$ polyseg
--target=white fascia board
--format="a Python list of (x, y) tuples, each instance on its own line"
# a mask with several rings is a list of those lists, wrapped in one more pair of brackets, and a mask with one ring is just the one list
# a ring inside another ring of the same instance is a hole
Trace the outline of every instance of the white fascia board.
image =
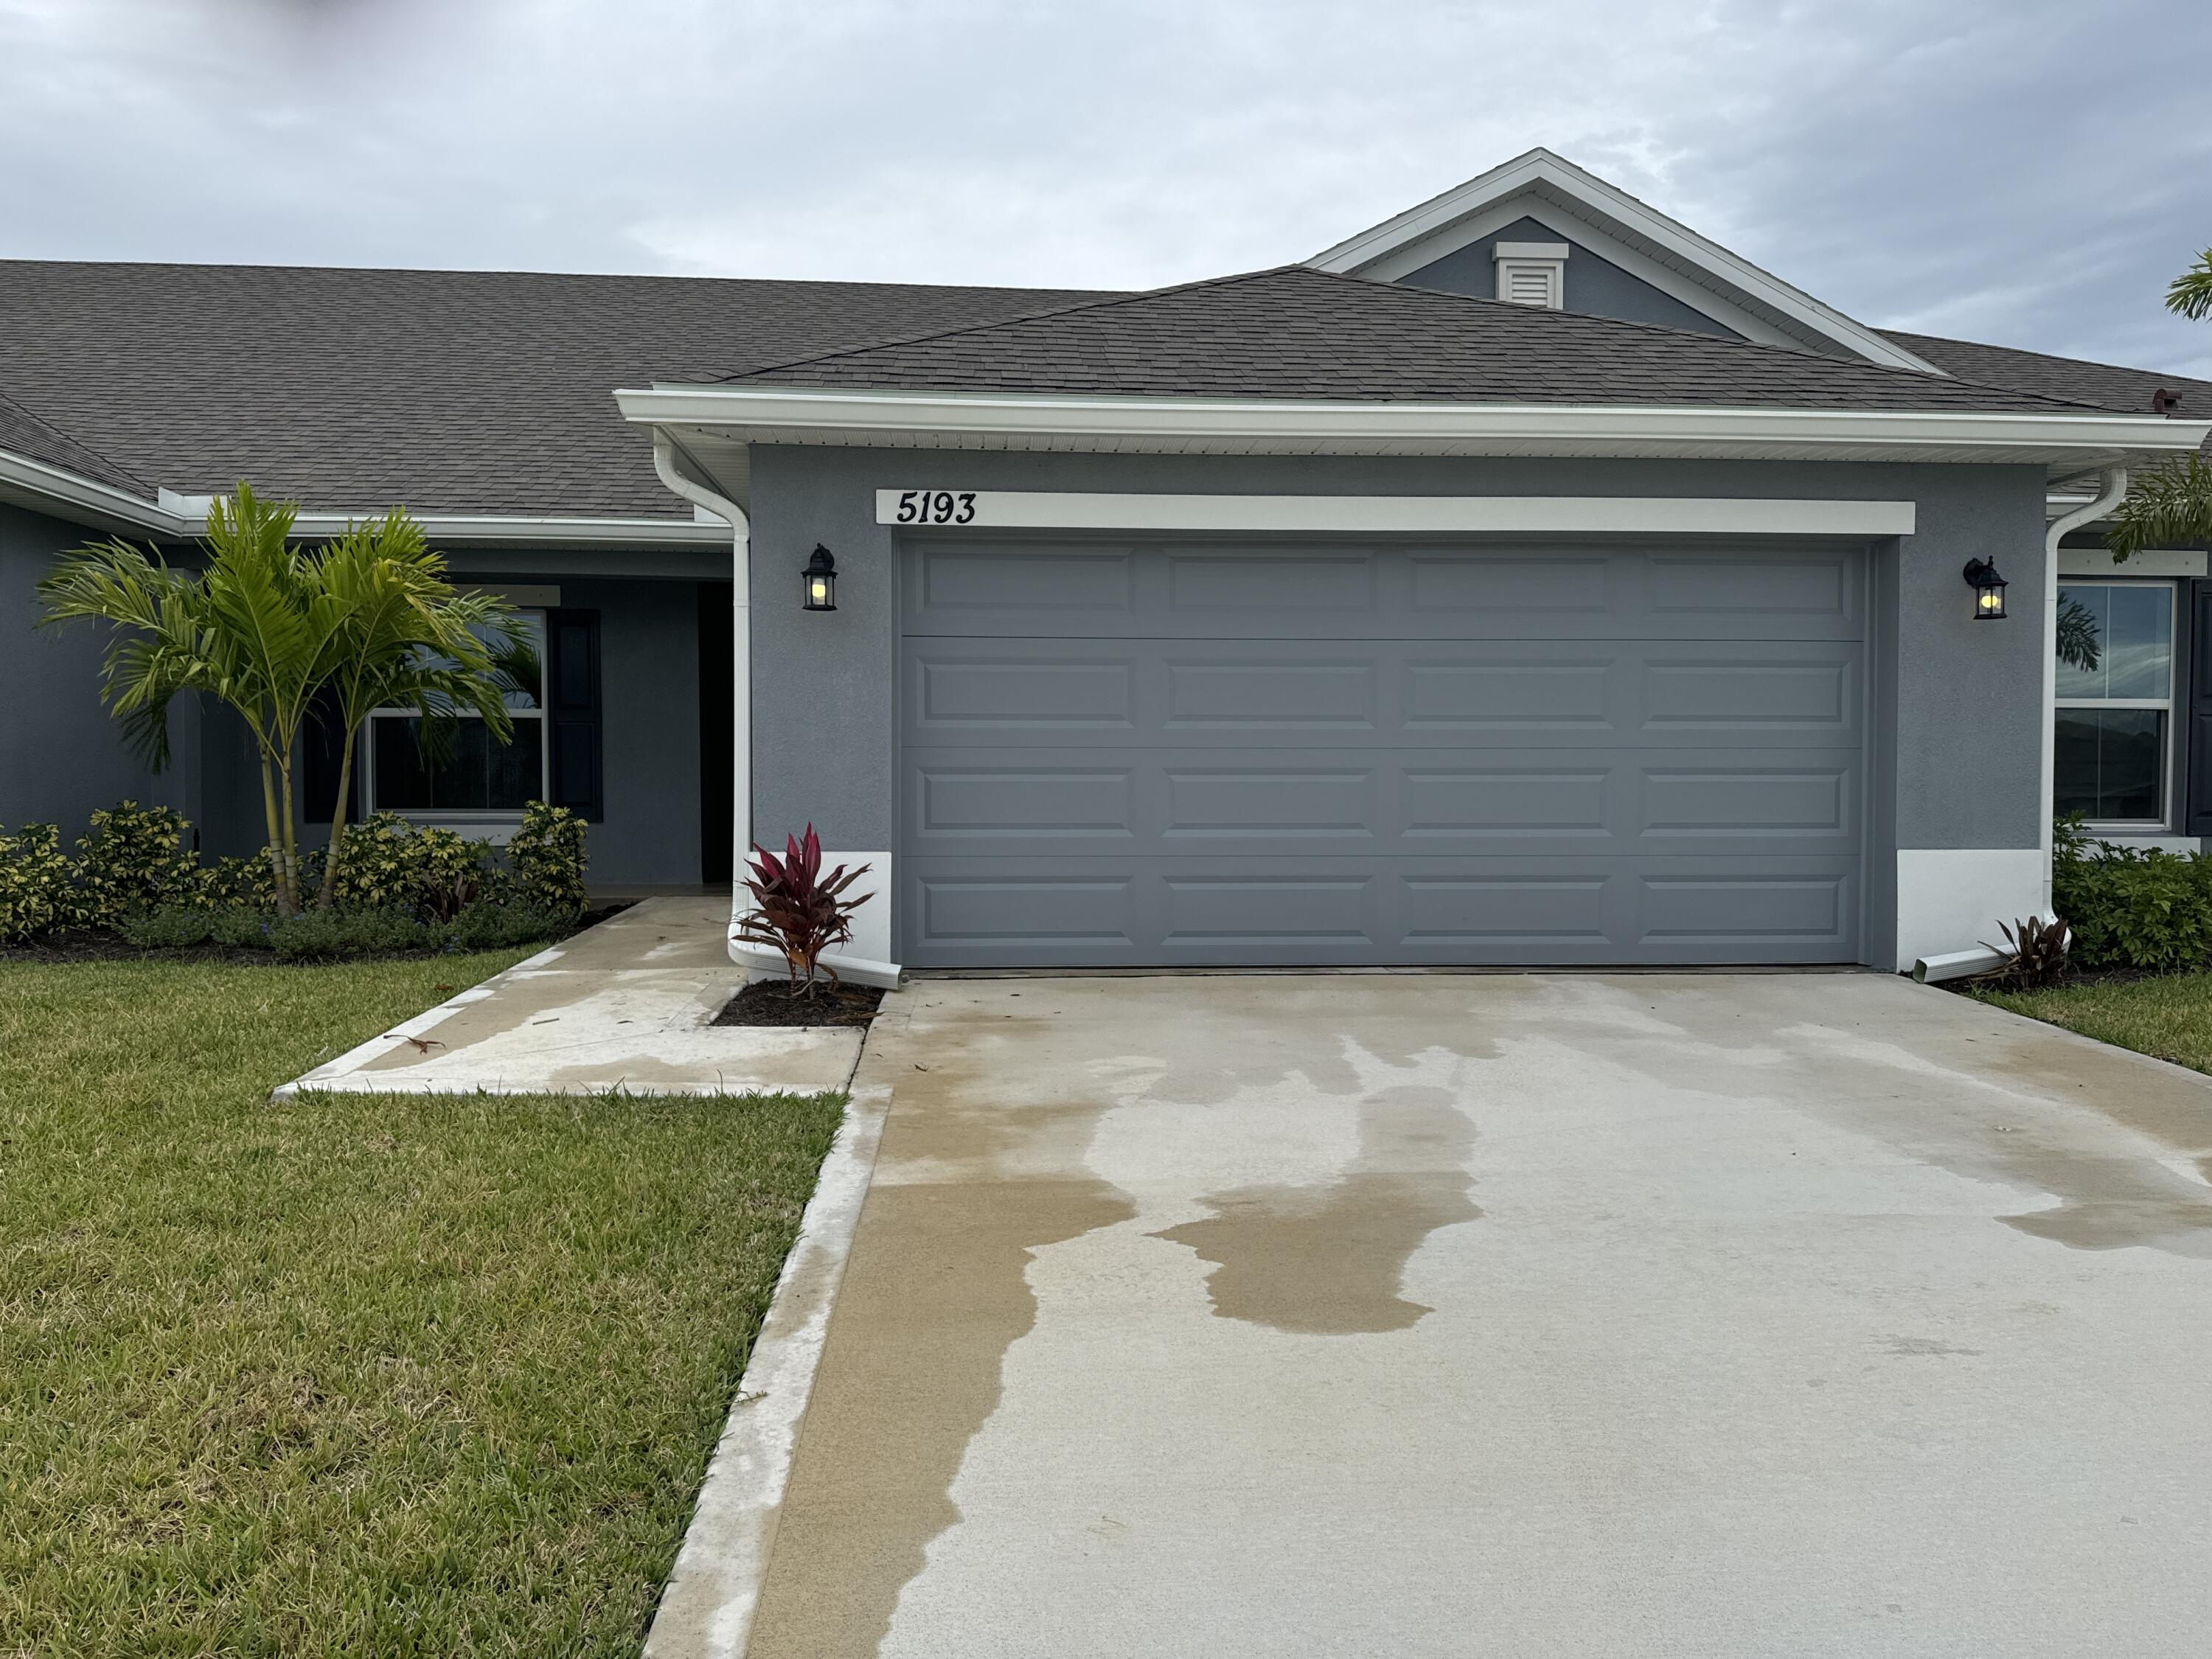
[(1393, 255), (1419, 243), (1423, 264), (1478, 238), (1487, 229), (1468, 229), (1466, 224), (1486, 209), (1523, 191), (1553, 191), (1600, 219), (1600, 229), (1608, 221), (1721, 287), (1735, 290), (1869, 362), (1939, 374), (1942, 371), (1876, 332), (1578, 167), (1540, 147), (1314, 256), (1307, 264), (1324, 270), (1389, 278)]
[[(1664, 497), (1586, 497), (1176, 495), (982, 490), (961, 496), (966, 517), (955, 525), (914, 525), (913, 528), (1081, 529), (1124, 531), (1613, 534), (1690, 533), (1713, 535), (1898, 537), (1914, 533), (1917, 506), (1913, 501)], [(899, 526), (903, 498), (939, 489), (920, 487), (876, 492), (877, 522)]]
[[(207, 497), (181, 495), (166, 489), (153, 501), (31, 458), (0, 451), (0, 497), (31, 508), (87, 518), (105, 527), (137, 532), (163, 538), (190, 538), (205, 534)], [(727, 544), (729, 531), (725, 524), (639, 518), (589, 518), (543, 515), (414, 514), (431, 539), (493, 544), (720, 548)], [(337, 536), (354, 524), (383, 518), (384, 509), (356, 511), (302, 510), (294, 520), (296, 538)]]
[(616, 392), (623, 417), (635, 423), (684, 428), (748, 441), (890, 447), (1095, 449), (1170, 453), (1671, 454), (1774, 458), (1995, 459), (2078, 464), (2079, 456), (2190, 451), (2202, 445), (2212, 422), (2104, 413), (1933, 412), (1646, 406), (1170, 398), (838, 390), (746, 386), (665, 386)]
[(40, 511), (57, 507), (92, 519), (104, 527), (137, 530), (159, 535), (184, 534), (185, 520), (160, 504), (49, 464), (8, 452), (0, 452), (0, 497)]
[[(410, 514), (431, 540), (495, 545), (569, 546), (693, 546), (726, 550), (732, 534), (727, 523), (680, 520), (418, 513)], [(355, 512), (302, 511), (295, 520), (295, 536), (316, 537), (342, 534), (351, 525), (383, 519), (383, 511)], [(195, 522), (194, 530), (204, 529), (204, 517)]]

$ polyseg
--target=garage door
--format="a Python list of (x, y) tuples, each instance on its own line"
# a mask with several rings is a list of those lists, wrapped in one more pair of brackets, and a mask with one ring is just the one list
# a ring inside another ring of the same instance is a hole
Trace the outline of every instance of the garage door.
[(1864, 554), (1839, 546), (1364, 545), (940, 540), (917, 535), (902, 548), (899, 946), (912, 966), (1814, 963), (1856, 960), (1863, 804)]

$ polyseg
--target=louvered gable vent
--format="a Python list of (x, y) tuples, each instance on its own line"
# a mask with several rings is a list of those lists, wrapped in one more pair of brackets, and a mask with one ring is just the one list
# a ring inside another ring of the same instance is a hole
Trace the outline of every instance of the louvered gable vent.
[(1564, 267), (1570, 251), (1566, 243), (1498, 242), (1493, 246), (1497, 299), (1540, 308), (1562, 309), (1564, 303)]

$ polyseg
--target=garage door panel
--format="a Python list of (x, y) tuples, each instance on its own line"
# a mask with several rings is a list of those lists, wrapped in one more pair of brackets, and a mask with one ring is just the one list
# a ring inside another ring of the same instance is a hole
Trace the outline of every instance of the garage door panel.
[(1623, 559), (1613, 553), (1571, 552), (1500, 553), (1472, 556), (1463, 550), (1413, 550), (1405, 554), (1412, 604), (1415, 613), (1461, 612), (1461, 619), (1507, 614), (1516, 619), (1522, 630), (1549, 625), (1568, 630), (1592, 626), (1617, 607)]
[(902, 740), (911, 747), (981, 741), (1091, 745), (1400, 747), (1442, 744), (1534, 749), (1618, 746), (1699, 747), (1717, 744), (1859, 746), (1863, 720), (1859, 645), (1847, 642), (1749, 642), (1472, 641), (1299, 641), (1132, 640), (1015, 641), (931, 638), (907, 641)]
[(1074, 750), (978, 746), (915, 750), (908, 757), (904, 844), (909, 854), (971, 854), (988, 849), (1012, 857), (1195, 851), (1265, 858), (1287, 854), (1445, 856), (1555, 850), (1576, 854), (1825, 853), (1848, 858), (1859, 842), (1858, 757), (1850, 750), (1579, 750), (1547, 757), (1514, 750), (1306, 748)]
[(1085, 544), (1048, 549), (949, 541), (917, 549), (908, 556), (905, 592), (909, 631), (939, 631), (933, 623), (965, 620), (991, 631), (1021, 629), (1031, 619), (1054, 616), (1084, 619), (1087, 626), (1113, 629), (1135, 612), (1138, 555), (1134, 549)]
[(1332, 633), (1350, 619), (1376, 615), (1388, 561), (1375, 550), (1317, 551), (1210, 549), (1166, 552), (1168, 615), (1198, 617), (1208, 633), (1219, 632), (1224, 613), (1242, 627), (1254, 616), (1279, 613), (1319, 615), (1328, 619)]
[(1735, 647), (1740, 655), (1725, 655), (1712, 646), (1697, 658), (1685, 658), (1670, 647), (1656, 648), (1644, 654), (1636, 699), (1638, 725), (1647, 734), (1695, 731), (1707, 742), (1715, 732), (1774, 733), (1786, 732), (1857, 744), (1861, 713), (1857, 647), (1840, 646), (1780, 659), (1762, 647)]
[(908, 676), (909, 731), (917, 735), (949, 732), (1085, 731), (1125, 741), (1138, 727), (1138, 657), (1127, 650), (1102, 650), (1079, 657), (1046, 658), (1030, 649), (1007, 647), (994, 641), (992, 649), (952, 647), (911, 660)]
[(1376, 665), (1365, 658), (1294, 659), (1250, 653), (1249, 647), (1213, 657), (1170, 647), (1158, 653), (1157, 672), (1166, 694), (1162, 732), (1171, 740), (1183, 732), (1243, 732), (1256, 728), (1314, 730), (1319, 728), (1364, 737), (1383, 730), (1390, 720), (1381, 702)]
[(1464, 964), (1681, 964), (1848, 960), (1856, 933), (1857, 878), (1823, 860), (1685, 858), (1430, 860), (1310, 859), (1270, 866), (1247, 859), (1148, 857), (1119, 860), (912, 860), (900, 868), (908, 958), (942, 966)]
[(1647, 615), (1668, 622), (1668, 633), (1743, 629), (1759, 638), (1833, 637), (1854, 635), (1861, 631), (1859, 556), (1854, 550), (1798, 550), (1758, 553), (1682, 551), (1654, 553), (1643, 559)]

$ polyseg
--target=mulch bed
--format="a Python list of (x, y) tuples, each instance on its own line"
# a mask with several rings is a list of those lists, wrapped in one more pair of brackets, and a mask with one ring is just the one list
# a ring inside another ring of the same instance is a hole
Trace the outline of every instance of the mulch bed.
[(781, 1027), (786, 1028), (864, 1027), (873, 1019), (884, 994), (879, 987), (845, 986), (833, 990), (825, 984), (818, 985), (813, 997), (793, 996), (787, 981), (766, 980), (749, 984), (726, 1004), (710, 1024), (718, 1026)]

